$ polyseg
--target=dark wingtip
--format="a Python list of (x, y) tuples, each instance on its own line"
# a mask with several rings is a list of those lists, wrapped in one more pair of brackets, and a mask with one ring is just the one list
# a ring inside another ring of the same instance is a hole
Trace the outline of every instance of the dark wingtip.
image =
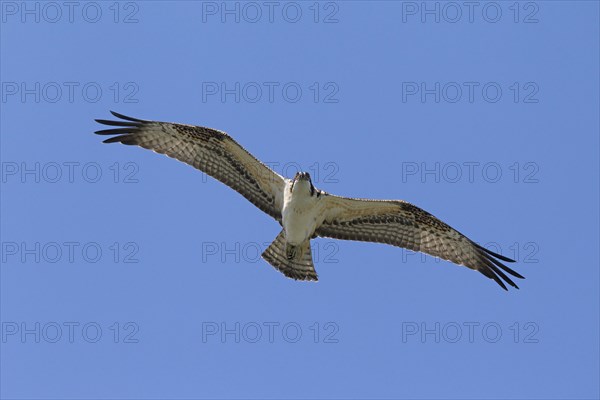
[(525, 277), (520, 274), (502, 263), (499, 261), (489, 256), (488, 255), (488, 260), (490, 261), (498, 267), (507, 272), (513, 276), (521, 279), (525, 279)]
[[(478, 271), (490, 279), (495, 281), (500, 287), (506, 291), (508, 291), (508, 289), (506, 285), (494, 271), (493, 269), (489, 268), (482, 268), (478, 270)], [(514, 286), (514, 283), (512, 283), (511, 286)]]
[(124, 135), (115, 136), (107, 139), (102, 142), (105, 143), (114, 143), (118, 142), (127, 145), (136, 145), (139, 143), (138, 142), (133, 135), (128, 134), (124, 134)]
[(476, 243), (475, 244), (478, 248), (495, 257), (503, 261), (512, 263), (517, 262), (514, 260), (494, 252)]
[(515, 262), (515, 261), (487, 249), (475, 243), (475, 246), (479, 249), (480, 265), (477, 269), (488, 278), (492, 279), (500, 285), (503, 289), (508, 290), (504, 282), (505, 282), (516, 289), (520, 289), (505, 272), (519, 279), (525, 279), (522, 275), (505, 265), (500, 260), (507, 262)]
[(105, 129), (96, 131), (93, 133), (100, 135), (120, 135), (104, 140), (103, 143), (109, 143), (120, 142), (124, 144), (134, 144), (131, 135), (137, 132), (139, 128), (141, 128), (143, 124), (147, 122), (142, 120), (126, 116), (113, 111), (110, 111), (112, 115), (121, 119), (119, 120), (115, 120), (95, 119), (96, 122), (104, 125), (120, 127), (120, 128)]
[(123, 138), (123, 136), (116, 136), (104, 140), (102, 143), (111, 143), (120, 142)]
[(503, 280), (513, 287), (517, 289), (519, 289), (517, 285), (500, 269), (497, 267), (493, 265), (491, 265), (491, 267), (496, 274), (500, 276)]
[(95, 131), (94, 133), (98, 135), (111, 135), (122, 134), (126, 134), (134, 132), (134, 130), (130, 128), (117, 128), (115, 129), (108, 129)]
[(99, 119), (95, 119), (96, 122), (104, 125), (115, 126), (129, 126), (134, 127), (139, 126), (139, 122), (118, 121)]
[(127, 116), (124, 115), (111, 110), (110, 113), (114, 116), (121, 119), (134, 122), (146, 122), (146, 121), (139, 119)]

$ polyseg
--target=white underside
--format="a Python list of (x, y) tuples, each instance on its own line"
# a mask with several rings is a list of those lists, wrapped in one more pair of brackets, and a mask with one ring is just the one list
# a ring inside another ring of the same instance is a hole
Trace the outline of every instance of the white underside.
[(289, 192), (291, 183), (287, 183), (284, 195), (284, 201), (282, 213), (282, 221), (286, 236), (287, 243), (294, 245), (299, 245), (311, 237), (315, 230), (322, 222), (322, 209), (319, 197), (310, 195), (310, 183), (307, 181), (297, 181), (293, 188), (293, 192)]

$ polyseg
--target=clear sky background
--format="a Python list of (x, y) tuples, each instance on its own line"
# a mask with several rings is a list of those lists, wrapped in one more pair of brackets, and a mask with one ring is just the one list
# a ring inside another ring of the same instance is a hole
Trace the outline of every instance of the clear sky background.
[[(273, 3), (169, 2), (26, 3), (1, 2), (1, 159), (2, 163), (1, 226), (1, 397), (16, 398), (599, 398), (599, 49), (599, 10), (597, 1), (496, 3), (374, 2)], [(405, 199), (429, 211), (474, 240), (518, 261), (513, 267), (527, 278), (508, 293), (477, 272), (385, 245), (317, 239), (313, 243), (319, 283), (297, 282), (286, 278), (257, 256), (280, 231), (278, 224), (228, 188), (184, 164), (139, 148), (102, 144), (94, 118), (110, 118), (109, 109), (140, 118), (204, 125), (224, 130), (280, 173), (291, 176), (300, 168), (311, 173), (316, 186), (331, 193), (359, 197)]]

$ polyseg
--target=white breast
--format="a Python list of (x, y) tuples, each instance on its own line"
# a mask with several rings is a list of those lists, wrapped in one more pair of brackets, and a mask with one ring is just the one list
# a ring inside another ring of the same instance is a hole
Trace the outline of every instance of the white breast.
[[(304, 182), (296, 182), (293, 193), (287, 187), (285, 191), (283, 208), (282, 213), (282, 221), (286, 234), (286, 238), (287, 242), (293, 245), (299, 245), (311, 237), (319, 221), (321, 213), (318, 198), (310, 195), (310, 183), (304, 188)], [(296, 187), (301, 183), (302, 187)]]

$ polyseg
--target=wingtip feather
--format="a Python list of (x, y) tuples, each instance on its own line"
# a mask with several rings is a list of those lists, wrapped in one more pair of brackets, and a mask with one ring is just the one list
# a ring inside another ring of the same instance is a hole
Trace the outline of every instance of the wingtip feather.
[(133, 139), (131, 135), (125, 134), (127, 135), (121, 135), (112, 137), (107, 139), (102, 142), (105, 143), (112, 143), (119, 142), (126, 145), (133, 145), (138, 143)]
[(494, 252), (476, 243), (475, 243), (478, 248), (486, 252), (486, 253), (499, 259), (506, 262), (510, 262), (513, 263), (517, 261), (502, 255)]
[(121, 119), (134, 122), (146, 122), (146, 121), (139, 119), (131, 117), (118, 113), (114, 111), (110, 110), (110, 113), (114, 116)]

